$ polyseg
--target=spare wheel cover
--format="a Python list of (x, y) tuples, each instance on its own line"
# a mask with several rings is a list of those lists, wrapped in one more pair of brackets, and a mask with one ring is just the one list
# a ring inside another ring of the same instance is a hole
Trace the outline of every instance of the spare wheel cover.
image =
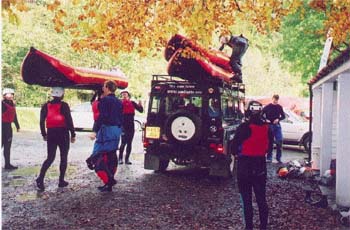
[(187, 141), (191, 139), (195, 134), (196, 130), (195, 123), (189, 118), (185, 116), (179, 116), (172, 121), (171, 126), (171, 133), (176, 140), (181, 141)]

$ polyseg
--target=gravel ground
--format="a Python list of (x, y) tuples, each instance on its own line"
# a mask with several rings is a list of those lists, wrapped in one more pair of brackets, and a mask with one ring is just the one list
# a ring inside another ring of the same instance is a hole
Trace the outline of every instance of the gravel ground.
[[(233, 179), (223, 180), (208, 177), (208, 169), (203, 169), (176, 167), (173, 164), (165, 174), (159, 174), (143, 169), (143, 156), (138, 147), (134, 148), (133, 159), (133, 165), (123, 165), (118, 168), (117, 178), (118, 183), (112, 193), (101, 193), (96, 189), (101, 183), (92, 171), (89, 171), (85, 165), (84, 160), (89, 154), (92, 144), (87, 138), (87, 134), (79, 134), (77, 143), (71, 149), (67, 178), (70, 184), (67, 188), (57, 188), (58, 166), (58, 159), (48, 172), (45, 182), (46, 191), (41, 193), (37, 192), (34, 185), (34, 180), (45, 157), (45, 143), (41, 141), (38, 134), (31, 132), (24, 132), (15, 136), (13, 147), (14, 163), (20, 165), (20, 169), (10, 172), (2, 170), (2, 229), (9, 229), (243, 229), (242, 218), (239, 200), (239, 195)], [(278, 164), (274, 163), (268, 165), (268, 172), (267, 197), (270, 210), (270, 229), (347, 229), (340, 225), (337, 214), (328, 209), (317, 208), (304, 203), (303, 181), (298, 179), (281, 180), (275, 174)], [(255, 226), (258, 226), (257, 208), (255, 205)], [(136, 144), (140, 141), (136, 137)]]

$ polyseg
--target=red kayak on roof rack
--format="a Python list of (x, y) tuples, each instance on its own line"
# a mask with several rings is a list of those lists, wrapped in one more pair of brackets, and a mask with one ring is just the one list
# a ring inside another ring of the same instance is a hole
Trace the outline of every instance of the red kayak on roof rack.
[(196, 81), (200, 82), (205, 81), (217, 81), (221, 80), (227, 83), (231, 83), (234, 76), (234, 74), (216, 65), (209, 61), (206, 57), (201, 55), (198, 51), (193, 51), (191, 48), (187, 47), (183, 49), (181, 48), (175, 52), (169, 61), (168, 68), (168, 74), (181, 77), (191, 81)]
[(105, 81), (110, 80), (115, 82), (118, 88), (123, 89), (128, 86), (127, 78), (123, 72), (119, 70), (107, 71), (89, 68), (78, 67), (74, 67), (56, 58), (38, 50), (32, 47), (31, 47), (23, 61), (21, 71), (24, 82), (31, 85), (38, 85), (48, 87), (53, 87), (58, 86), (67, 88), (86, 89), (98, 89)]
[(235, 82), (235, 75), (229, 63), (230, 59), (226, 54), (218, 50), (207, 50), (201, 47), (198, 43), (183, 36), (176, 34), (169, 41), (165, 50), (165, 59), (168, 60), (168, 74), (186, 79), (187, 80), (199, 82), (208, 81), (223, 81), (227, 83), (231, 83)]
[(221, 51), (212, 49), (206, 49), (196, 42), (190, 39), (178, 34), (175, 34), (168, 42), (165, 51), (164, 55), (166, 60), (169, 61), (175, 52), (179, 49), (183, 49), (187, 47), (191, 48), (193, 51), (198, 52), (210, 62), (215, 65), (222, 68), (227, 71), (229, 72), (233, 72), (231, 67), (229, 63), (230, 61), (230, 57), (225, 53)]

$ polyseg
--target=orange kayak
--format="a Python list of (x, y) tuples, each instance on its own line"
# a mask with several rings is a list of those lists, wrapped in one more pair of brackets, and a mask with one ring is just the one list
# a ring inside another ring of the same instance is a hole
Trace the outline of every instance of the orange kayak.
[(32, 85), (32, 84), (48, 87), (53, 87), (58, 86), (67, 88), (86, 89), (96, 89), (101, 87), (105, 81), (109, 80), (114, 81), (119, 89), (125, 89), (128, 85), (127, 77), (121, 70), (107, 71), (89, 68), (78, 67), (74, 67), (56, 58), (38, 50), (32, 47), (31, 47), (23, 61), (21, 69), (22, 77), (25, 83)]

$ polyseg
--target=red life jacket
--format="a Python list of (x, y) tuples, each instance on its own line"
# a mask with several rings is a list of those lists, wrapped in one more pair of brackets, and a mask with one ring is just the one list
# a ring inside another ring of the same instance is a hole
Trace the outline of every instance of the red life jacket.
[(92, 104), (93, 117), (94, 121), (97, 121), (98, 118), (100, 113), (98, 109), (98, 107), (99, 101), (97, 100), (95, 100)]
[(16, 112), (15, 106), (12, 106), (6, 103), (6, 102), (2, 103), (6, 106), (6, 110), (3, 114), (2, 112), (2, 122), (7, 123), (12, 123), (14, 120)]
[(131, 100), (124, 100), (122, 101), (123, 109), (123, 114), (135, 114), (135, 110), (134, 105), (133, 105)]
[(268, 136), (268, 125), (257, 125), (251, 124), (249, 125), (251, 132), (251, 133), (250, 137), (243, 142), (242, 147), (242, 151), (241, 151), (243, 156), (256, 156), (254, 157), (261, 156), (265, 156), (266, 152), (267, 152), (269, 139)]
[(51, 128), (66, 127), (65, 117), (61, 114), (61, 109), (62, 103), (54, 103), (56, 104), (47, 103), (47, 109), (48, 109), (46, 121), (46, 126), (47, 128)]

